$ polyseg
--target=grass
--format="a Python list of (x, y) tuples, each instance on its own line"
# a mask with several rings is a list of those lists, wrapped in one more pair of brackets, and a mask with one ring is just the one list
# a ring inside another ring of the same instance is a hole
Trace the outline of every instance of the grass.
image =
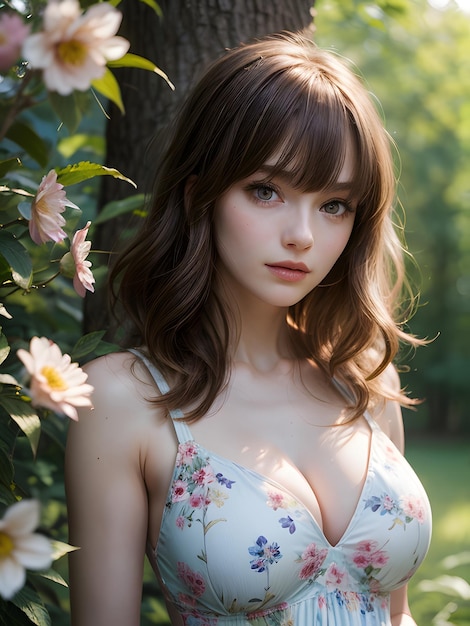
[(444, 567), (443, 561), (447, 556), (470, 552), (470, 440), (431, 440), (424, 438), (420, 440), (416, 437), (409, 438), (406, 456), (420, 477), (428, 493), (433, 511), (433, 537), (428, 555), (409, 585), (410, 605), (415, 619), (419, 626), (428, 626), (432, 624), (433, 617), (451, 601), (455, 601), (459, 607), (446, 623), (470, 626), (470, 600), (463, 601), (442, 593), (424, 592), (420, 589), (420, 581), (434, 579), (442, 575), (458, 576), (470, 583), (470, 561), (449, 570)]

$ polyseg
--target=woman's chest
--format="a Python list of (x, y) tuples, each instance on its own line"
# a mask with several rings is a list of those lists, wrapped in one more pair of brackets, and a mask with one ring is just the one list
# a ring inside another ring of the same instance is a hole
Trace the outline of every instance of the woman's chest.
[(193, 439), (206, 449), (266, 477), (286, 489), (306, 507), (331, 542), (335, 543), (342, 536), (356, 508), (369, 466), (371, 430), (366, 420), (360, 419), (351, 424), (337, 425), (344, 411), (344, 404), (339, 400), (327, 402), (301, 390), (279, 386), (251, 388), (245, 385), (242, 391), (234, 388), (216, 413), (190, 426)]

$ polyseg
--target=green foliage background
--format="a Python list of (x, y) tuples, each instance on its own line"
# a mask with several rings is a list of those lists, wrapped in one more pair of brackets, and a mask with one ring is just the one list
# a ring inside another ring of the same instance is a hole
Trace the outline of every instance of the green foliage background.
[(458, 5), (451, 1), (440, 10), (425, 0), (394, 0), (380, 5), (352, 0), (318, 0), (315, 38), (319, 45), (333, 49), (356, 63), (382, 110), (386, 126), (397, 146), (397, 171), (400, 177), (399, 197), (406, 213), (404, 221), (409, 250), (415, 257), (418, 268), (410, 262), (410, 275), (421, 293), (419, 307), (408, 326), (416, 335), (434, 340), (430, 345), (417, 351), (416, 356), (404, 355), (404, 362), (411, 366), (411, 372), (402, 378), (414, 396), (426, 399), (417, 416), (408, 416), (408, 428), (444, 433), (470, 433), (470, 389), (468, 382), (470, 367), (470, 80), (468, 60), (470, 56), (470, 14), (458, 9)]

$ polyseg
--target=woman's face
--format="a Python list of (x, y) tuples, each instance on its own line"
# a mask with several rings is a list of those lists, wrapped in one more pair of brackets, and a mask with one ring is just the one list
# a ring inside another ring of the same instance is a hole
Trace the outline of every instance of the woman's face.
[(233, 297), (237, 299), (238, 304), (261, 302), (276, 307), (288, 307), (298, 302), (321, 282), (332, 268), (347, 244), (353, 227), (355, 215), (355, 203), (351, 196), (352, 178), (354, 169), (352, 150), (348, 149), (343, 168), (335, 184), (329, 188), (316, 192), (302, 192), (292, 186), (290, 174), (286, 171), (273, 177), (270, 173), (276, 160), (269, 161), (252, 175), (236, 183), (223, 194), (216, 203), (214, 218), (215, 241), (219, 257), (218, 271)]

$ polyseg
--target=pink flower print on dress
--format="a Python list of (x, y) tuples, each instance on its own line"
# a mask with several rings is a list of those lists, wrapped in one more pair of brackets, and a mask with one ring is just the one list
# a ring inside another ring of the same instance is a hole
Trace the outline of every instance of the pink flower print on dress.
[(272, 491), (268, 492), (268, 498), (267, 505), (273, 509), (275, 511), (279, 508), (284, 508), (284, 495), (279, 492)]
[(176, 466), (181, 467), (179, 466), (191, 464), (192, 460), (196, 456), (198, 452), (198, 448), (196, 443), (192, 441), (188, 441), (180, 444), (178, 450), (176, 461)]
[(192, 475), (192, 479), (196, 485), (201, 486), (205, 486), (215, 481), (215, 476), (212, 468), (208, 465), (195, 471)]
[(210, 503), (210, 499), (205, 496), (204, 493), (199, 493), (195, 492), (190, 495), (189, 499), (189, 503), (192, 508), (202, 508), (209, 505)]
[(205, 591), (206, 587), (205, 580), (201, 573), (193, 570), (189, 566), (189, 565), (183, 562), (177, 562), (177, 575), (184, 583), (195, 597), (199, 597), (203, 595)]
[(183, 530), (185, 526), (185, 518), (181, 515), (176, 518), (175, 523), (176, 527), (180, 529), (181, 530)]
[(425, 520), (425, 509), (422, 499), (412, 495), (408, 495), (401, 499), (401, 505), (406, 516), (408, 521), (414, 519), (418, 521), (421, 525)]
[(346, 585), (348, 576), (346, 571), (333, 562), (329, 565), (327, 570), (325, 574), (325, 583), (328, 590), (333, 591), (331, 590), (341, 589)]
[(357, 545), (353, 558), (353, 562), (357, 565), (356, 566), (362, 569), (367, 569), (368, 567), (377, 568), (382, 568), (388, 561), (388, 556), (385, 551), (379, 549), (377, 542), (364, 540)]
[(315, 543), (311, 543), (302, 554), (301, 561), (305, 561), (304, 565), (303, 565), (299, 574), (299, 579), (311, 579), (318, 573), (328, 553), (328, 549), (318, 549)]
[(189, 498), (189, 494), (187, 489), (188, 485), (186, 481), (181, 480), (177, 479), (173, 484), (172, 489), (172, 493), (171, 498), (172, 502), (179, 502), (187, 500)]
[(182, 593), (178, 593), (178, 603), (186, 607), (192, 607), (196, 606), (197, 601), (196, 598)]

